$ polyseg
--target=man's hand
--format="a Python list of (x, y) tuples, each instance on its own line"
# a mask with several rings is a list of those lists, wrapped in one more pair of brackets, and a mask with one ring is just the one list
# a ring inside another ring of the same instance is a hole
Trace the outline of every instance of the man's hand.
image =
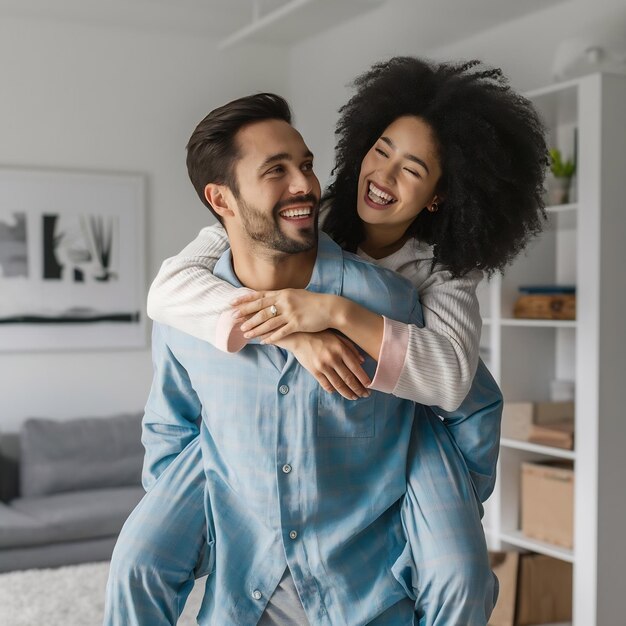
[(325, 391), (332, 393), (336, 390), (341, 395), (347, 399), (353, 400), (369, 396), (371, 392), (366, 388), (371, 382), (367, 374), (361, 365), (364, 359), (352, 342), (331, 331), (324, 331), (315, 333), (294, 333), (278, 341), (270, 342), (292, 352), (301, 365), (313, 375)]

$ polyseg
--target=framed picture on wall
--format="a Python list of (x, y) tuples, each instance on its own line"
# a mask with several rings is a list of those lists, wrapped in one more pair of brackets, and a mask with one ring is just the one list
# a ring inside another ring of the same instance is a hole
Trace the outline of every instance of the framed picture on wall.
[(145, 181), (142, 175), (89, 173), (0, 168), (0, 351), (20, 351), (138, 348), (146, 346), (144, 233), (145, 229)]

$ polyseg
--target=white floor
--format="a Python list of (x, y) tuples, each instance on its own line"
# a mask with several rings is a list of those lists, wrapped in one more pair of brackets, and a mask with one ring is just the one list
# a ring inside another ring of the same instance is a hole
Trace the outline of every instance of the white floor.
[[(108, 573), (108, 563), (95, 563), (54, 569), (32, 570), (0, 574), (0, 626), (102, 626), (104, 606), (104, 594)], [(196, 583), (177, 626), (196, 626), (195, 616), (199, 609), (204, 588), (205, 579), (200, 579)], [(547, 626), (572, 626), (567, 624), (544, 625)]]
[[(7, 626), (102, 626), (104, 606), (104, 594), (108, 573), (108, 563), (95, 563), (52, 569), (30, 570), (0, 574), (0, 625)], [(204, 587), (204, 579), (199, 579), (191, 594), (184, 612), (179, 621), (177, 626), (196, 626), (195, 616), (199, 608)]]

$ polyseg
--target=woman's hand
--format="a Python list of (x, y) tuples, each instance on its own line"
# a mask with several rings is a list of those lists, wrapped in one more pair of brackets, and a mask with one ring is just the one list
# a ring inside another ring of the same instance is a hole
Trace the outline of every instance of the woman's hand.
[(343, 299), (332, 295), (315, 293), (302, 289), (284, 289), (275, 291), (258, 291), (239, 297), (230, 303), (236, 310), (236, 318), (247, 318), (241, 327), (246, 338), (262, 337), (262, 343), (274, 343), (296, 332), (316, 333), (333, 327), (333, 319), (337, 317)]
[(281, 340), (270, 342), (292, 352), (301, 365), (311, 373), (325, 391), (332, 393), (336, 390), (340, 395), (350, 400), (369, 396), (370, 392), (367, 388), (371, 381), (361, 365), (364, 359), (352, 342), (331, 331), (325, 331), (314, 333), (294, 333)]

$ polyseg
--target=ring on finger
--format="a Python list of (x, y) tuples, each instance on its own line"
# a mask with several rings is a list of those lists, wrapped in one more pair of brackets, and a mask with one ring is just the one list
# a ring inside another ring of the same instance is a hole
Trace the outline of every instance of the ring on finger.
[(275, 317), (277, 315), (278, 311), (275, 305), (273, 303), (269, 308), (269, 312), (271, 317)]

